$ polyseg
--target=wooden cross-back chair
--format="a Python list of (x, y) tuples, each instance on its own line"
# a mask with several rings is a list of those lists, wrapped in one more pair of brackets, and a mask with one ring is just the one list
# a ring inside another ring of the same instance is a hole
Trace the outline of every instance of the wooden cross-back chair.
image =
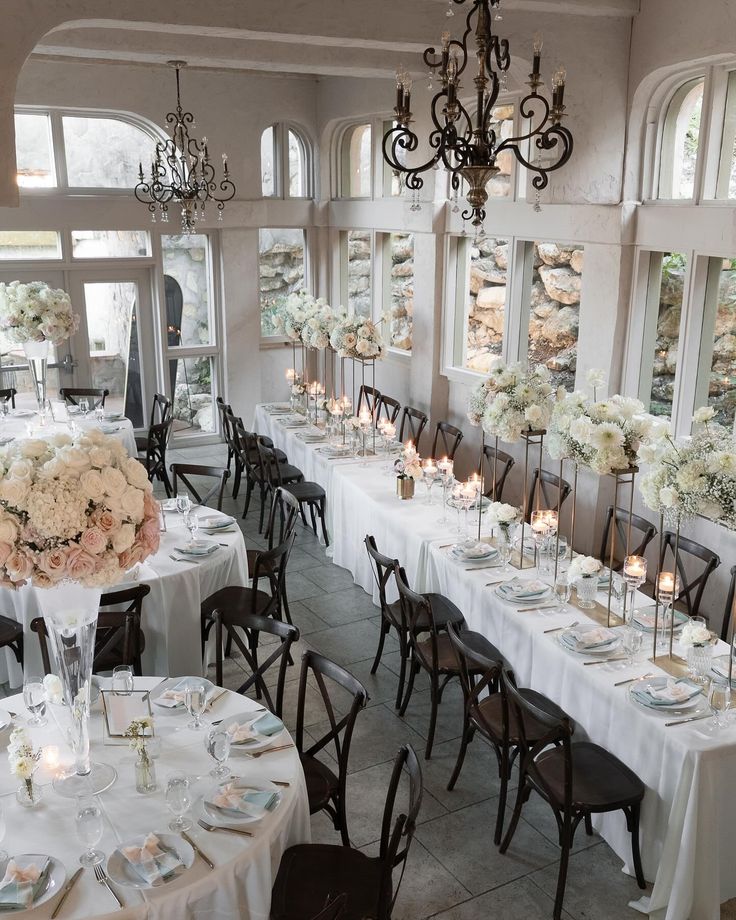
[[(230, 474), (226, 468), (206, 465), (187, 464), (173, 463), (170, 467), (173, 477), (173, 490), (174, 496), (178, 496), (178, 481), (180, 480), (197, 503), (204, 507), (213, 497), (217, 497), (216, 507), (218, 511), (222, 510), (225, 486)], [(214, 479), (214, 483), (210, 489), (202, 495), (197, 488), (191, 481), (191, 477)]]

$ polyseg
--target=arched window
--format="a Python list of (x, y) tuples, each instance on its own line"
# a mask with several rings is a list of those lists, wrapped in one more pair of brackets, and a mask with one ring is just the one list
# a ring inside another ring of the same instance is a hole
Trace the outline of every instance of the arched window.
[(370, 198), (372, 193), (372, 127), (370, 123), (350, 125), (342, 135), (340, 146), (340, 196), (348, 198)]
[(311, 166), (311, 148), (303, 133), (295, 126), (279, 123), (266, 127), (261, 136), (261, 181), (263, 197), (294, 198), (306, 198), (312, 195)]
[(159, 138), (151, 129), (127, 116), (98, 112), (73, 112), (53, 109), (43, 110), (17, 109), (15, 115), (17, 174), (18, 185), (23, 188), (56, 187), (63, 189), (132, 189), (138, 181), (139, 163), (146, 170), (150, 165), (155, 143)]
[(704, 77), (697, 77), (681, 86), (673, 95), (668, 105), (663, 125), (661, 146), (658, 191), (657, 197), (661, 199), (692, 199), (695, 191), (696, 171), (700, 146), (700, 133), (701, 113), (705, 80)]

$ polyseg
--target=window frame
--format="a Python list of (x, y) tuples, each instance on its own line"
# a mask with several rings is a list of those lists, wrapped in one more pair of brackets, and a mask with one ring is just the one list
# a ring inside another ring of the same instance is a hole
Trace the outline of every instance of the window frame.
[(153, 149), (159, 141), (165, 140), (166, 135), (153, 124), (140, 116), (121, 111), (91, 108), (15, 105), (13, 114), (39, 114), (48, 115), (50, 122), (53, 164), (56, 177), (56, 185), (52, 187), (37, 187), (19, 186), (20, 196), (38, 197), (42, 198), (62, 195), (87, 196), (130, 196), (132, 188), (101, 186), (70, 186), (68, 180), (63, 124), (64, 117), (109, 119), (122, 122), (138, 129), (150, 137)]
[[(354, 120), (344, 123), (336, 133), (336, 140), (333, 159), (334, 169), (333, 197), (338, 200), (362, 202), (375, 200), (379, 196), (377, 194), (379, 182), (377, 175), (381, 175), (380, 186), (383, 194), (383, 169), (377, 170), (378, 156), (383, 163), (381, 148), (383, 137), (381, 133), (381, 144), (377, 144), (377, 138), (384, 120), (381, 116)], [(349, 195), (345, 187), (345, 159), (344, 146), (348, 133), (355, 128), (367, 126), (371, 129), (369, 194), (364, 196)]]
[[(273, 146), (273, 195), (263, 195), (262, 164), (259, 150), (261, 197), (266, 200), (290, 200), (303, 201), (315, 198), (314, 163), (314, 148), (307, 132), (298, 124), (288, 121), (267, 124), (260, 132), (259, 141), (267, 129), (272, 128)], [(290, 194), (289, 137), (290, 132), (295, 135), (301, 151), (305, 194), (300, 196)]]
[[(262, 230), (283, 229), (301, 231), (304, 239), (304, 290), (313, 292), (312, 280), (314, 276), (310, 256), (311, 228), (304, 226), (296, 226), (292, 227), (283, 225), (279, 227), (262, 226), (256, 227), (256, 243), (257, 251), (256, 255), (260, 289), (260, 234)], [(293, 344), (285, 334), (266, 336), (262, 334), (260, 291), (259, 289), (259, 301), (258, 321), (260, 348), (276, 347)]]
[[(375, 318), (379, 320), (385, 317), (389, 328), (383, 329), (384, 338), (387, 344), (387, 350), (390, 354), (410, 359), (413, 352), (413, 317), (412, 320), (412, 348), (407, 350), (394, 346), (390, 341), (390, 318), (393, 301), (390, 269), (392, 265), (391, 244), (391, 237), (398, 234), (412, 235), (412, 260), (415, 265), (416, 249), (416, 232), (412, 230), (399, 229), (377, 231), (374, 235), (373, 265), (375, 290), (380, 291), (380, 296), (372, 298)], [(412, 274), (412, 283), (416, 282), (415, 269)], [(376, 314), (376, 305), (379, 309)]]

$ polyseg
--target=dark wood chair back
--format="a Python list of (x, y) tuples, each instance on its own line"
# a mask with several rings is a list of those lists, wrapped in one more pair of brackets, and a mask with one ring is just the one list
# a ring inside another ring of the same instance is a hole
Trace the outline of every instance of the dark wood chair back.
[[(204, 506), (214, 497), (217, 496), (216, 508), (221, 511), (226, 483), (230, 474), (227, 468), (204, 465), (173, 463), (170, 467), (173, 477), (173, 488), (174, 496), (178, 495), (178, 480), (180, 479), (195, 501)], [(207, 478), (216, 480), (213, 486), (203, 496), (192, 483), (190, 477)]]
[(166, 465), (166, 452), (173, 424), (173, 420), (170, 416), (166, 422), (151, 425), (148, 431), (146, 442), (145, 464), (148, 474), (149, 480), (153, 481), (154, 478), (159, 478), (164, 485), (168, 497), (172, 491)]
[[(361, 710), (365, 708), (369, 697), (365, 687), (348, 671), (329, 659), (310, 649), (303, 654), (301, 668), (297, 707), (296, 746), (301, 755), (315, 759), (321, 751), (329, 751), (336, 760), (338, 774), (338, 787), (337, 800), (344, 805), (350, 748), (357, 718)], [(311, 744), (305, 735), (305, 715), (307, 690), (315, 684), (330, 727), (322, 736), (317, 737), (314, 727), (310, 725)], [(328, 683), (342, 689), (351, 699), (350, 706), (341, 694), (340, 710), (348, 710), (338, 719), (328, 687)], [(343, 813), (343, 842), (348, 843), (344, 817)]]
[(382, 418), (395, 423), (401, 410), (401, 404), (395, 399), (382, 393), (377, 404), (376, 424)]
[(10, 402), (12, 408), (16, 407), (15, 401), (15, 397), (17, 394), (16, 388), (12, 387), (10, 388), (0, 389), (0, 403), (6, 403)]
[(299, 503), (292, 493), (281, 487), (277, 487), (274, 492), (268, 519), (266, 534), (268, 539), (269, 549), (273, 548), (276, 530), (276, 519), (279, 518), (278, 535), (278, 542), (282, 543), (294, 533), (300, 513)]
[[(266, 706), (281, 719), (283, 715), (283, 704), (286, 670), (291, 658), (291, 646), (300, 638), (299, 630), (294, 626), (268, 616), (260, 616), (239, 611), (237, 619), (237, 629), (227, 629), (228, 637), (232, 639), (238, 647), (251, 673), (244, 683), (237, 689), (237, 693), (246, 694), (252, 688), (256, 689), (259, 699), (263, 696)], [(223, 620), (216, 608), (212, 614), (215, 624), (216, 648), (220, 651), (223, 647)], [(261, 634), (277, 637), (281, 641), (266, 645), (265, 650), (270, 653), (265, 660), (259, 661), (257, 655)], [(275, 701), (265, 679), (266, 673), (274, 666), (278, 666), (278, 673)], [(241, 637), (239, 630), (245, 634), (245, 642)], [(217, 682), (221, 684), (221, 675), (217, 675)], [(221, 650), (218, 654), (218, 659), (221, 665)]]
[(432, 458), (439, 459), (443, 457), (454, 460), (455, 454), (464, 436), (462, 431), (458, 428), (445, 421), (441, 421), (437, 423), (431, 453)]
[(172, 401), (164, 394), (156, 393), (153, 398), (150, 416), (149, 427), (159, 424), (165, 424), (171, 418), (173, 409)]
[[(675, 602), (685, 606), (689, 616), (698, 615), (703, 594), (708, 580), (721, 561), (717, 553), (694, 541), (680, 536), (679, 541), (676, 540), (676, 534), (670, 530), (663, 533), (662, 548), (660, 556), (660, 571), (665, 570), (668, 552), (674, 560), (675, 543), (678, 543), (676, 566), (681, 588)], [(697, 574), (689, 574), (698, 566), (698, 560), (704, 564)]]
[[(427, 671), (437, 671), (439, 658), (438, 634), (432, 610), (431, 602), (428, 597), (412, 591), (408, 584), (404, 568), (397, 565), (394, 570), (396, 584), (398, 589), (404, 628), (408, 633), (414, 657)], [(419, 636), (428, 633), (430, 640), (429, 644), (417, 641)]]
[(323, 909), (317, 914), (312, 917), (311, 920), (341, 920), (344, 918), (347, 904), (347, 896), (344, 892), (340, 894), (328, 896), (328, 900)]
[(486, 720), (480, 703), (487, 694), (498, 692), (500, 676), (505, 663), (499, 654), (499, 659), (490, 658), (477, 649), (472, 648), (466, 641), (467, 631), (460, 630), (456, 624), (449, 624), (448, 633), (458, 661), (461, 684), (466, 712), (475, 722), (479, 722), (491, 737), (496, 737), (496, 731)]
[(366, 535), (364, 542), (370, 559), (371, 567), (378, 590), (381, 610), (385, 611), (388, 605), (386, 594), (386, 587), (393, 576), (399, 564), (398, 560), (385, 556), (378, 551), (375, 539), (372, 535)]
[(109, 395), (109, 390), (101, 388), (64, 388), (59, 389), (60, 395), (68, 405), (79, 406), (78, 400), (82, 398), (87, 398), (89, 402), (89, 407), (92, 411), (101, 405), (104, 409), (106, 397)]
[(402, 411), (400, 428), (399, 433), (399, 440), (404, 443), (411, 438), (415, 447), (419, 452), (419, 445), (421, 436), (424, 429), (428, 422), (428, 416), (423, 412), (413, 407), (405, 406)]
[[(554, 510), (563, 505), (572, 490), (569, 483), (555, 474), (543, 469), (536, 468), (532, 474), (531, 485), (526, 501), (525, 517), (527, 522), (531, 521), (531, 512), (537, 508)], [(537, 503), (537, 490), (539, 490), (539, 500)]]
[[(390, 920), (399, 890), (421, 807), (423, 794), (423, 779), (419, 762), (412, 745), (406, 744), (400, 748), (395, 759), (384, 808), (381, 830), (379, 857), (381, 861), (381, 885), (378, 906), (378, 920)], [(401, 797), (406, 803), (405, 813), (396, 814), (398, 791), (405, 775), (408, 783), (407, 793)], [(394, 882), (394, 872), (401, 870), (398, 882)]]
[[(631, 532), (631, 541), (629, 546), (628, 555), (638, 555), (643, 556), (646, 548), (657, 533), (656, 527), (644, 518), (632, 513), (630, 522)], [(615, 522), (614, 571), (620, 571), (624, 566), (629, 528), (629, 511), (618, 506), (615, 510)], [(611, 527), (614, 516), (614, 506), (608, 506), (602, 538), (599, 558), (608, 567), (611, 549)]]
[(372, 416), (376, 417), (376, 413), (381, 396), (381, 392), (375, 387), (364, 384), (362, 384), (359, 390), (359, 394), (357, 408), (355, 414), (358, 415), (364, 406), (370, 412)]
[[(502, 501), (502, 497), (506, 480), (515, 461), (511, 455), (486, 443), (483, 448), (483, 454), (489, 469), (487, 475), (484, 475), (485, 488), (484, 495), (494, 501)], [(494, 491), (494, 467), (495, 469), (495, 494)]]
[(734, 621), (736, 618), (736, 564), (730, 570), (731, 577), (721, 629), (721, 639), (725, 642), (732, 641), (734, 626)]
[[(144, 639), (141, 625), (144, 599), (150, 592), (150, 585), (138, 585), (128, 588), (122, 588), (105, 593), (101, 596), (93, 662), (93, 672), (112, 669), (115, 665), (130, 665), (139, 677), (142, 673), (141, 655), (143, 650)], [(37, 617), (31, 621), (31, 630), (38, 635), (41, 654), (45, 674), (51, 674), (51, 664), (48, 646), (48, 634), (43, 617)], [(124, 606), (123, 610), (109, 610), (104, 608)]]

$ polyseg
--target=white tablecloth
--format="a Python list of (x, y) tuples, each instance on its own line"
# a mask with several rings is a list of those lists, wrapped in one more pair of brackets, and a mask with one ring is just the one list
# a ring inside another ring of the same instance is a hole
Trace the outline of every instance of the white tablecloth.
[[(216, 865), (212, 871), (197, 857), (192, 868), (176, 880), (154, 891), (141, 892), (114, 885), (125, 906), (120, 912), (111, 895), (95, 881), (93, 872), (86, 869), (63, 905), (61, 916), (64, 920), (115, 915), (123, 920), (231, 920), (268, 920), (271, 890), (282, 854), (290, 846), (310, 841), (309, 807), (303, 773), (295, 747), (256, 759), (233, 753), (228, 764), (236, 774), (254, 780), (278, 780), (288, 782), (278, 808), (249, 829), (254, 831), (254, 838), (205, 831), (195, 823), (201, 815), (201, 795), (215, 781), (206, 775), (214, 764), (204, 750), (204, 732), (176, 731), (187, 724), (188, 714), (158, 714), (154, 705), (155, 733), (161, 737), (161, 756), (155, 761), (159, 791), (145, 797), (135, 792), (134, 755), (127, 747), (102, 744), (103, 720), (97, 704), (93, 710), (90, 728), (92, 759), (114, 764), (119, 776), (113, 786), (99, 797), (105, 816), (103, 837), (98, 847), (108, 855), (122, 842), (150, 831), (167, 833), (171, 815), (167, 810), (163, 791), (169, 773), (180, 769), (193, 778), (201, 776), (195, 788), (199, 797), (191, 809), (194, 826), (188, 833)], [(83, 849), (75, 833), (75, 801), (59, 797), (47, 786), (41, 805), (30, 811), (19, 806), (13, 796), (18, 781), (9, 774), (6, 756), (0, 757), (0, 791), (8, 829), (2, 845), (12, 855), (39, 853), (54, 856), (65, 864), (68, 878), (78, 867), (78, 858)], [(245, 712), (256, 706), (255, 702), (231, 692), (214, 704), (210, 718), (217, 719)], [(30, 730), (34, 745), (56, 744), (63, 753), (66, 749), (60, 733), (51, 720), (47, 727)], [(33, 918), (48, 920), (59, 898), (54, 898), (34, 911)], [(6, 708), (25, 714), (21, 696), (1, 701)], [(145, 689), (157, 685), (159, 678), (136, 678), (136, 688)], [(0, 742), (5, 747), (9, 733), (5, 731)]]
[[(11, 410), (6, 417), (0, 416), (0, 438), (48, 437), (56, 433), (69, 433), (69, 428), (66, 423), (49, 420), (44, 426), (39, 425), (39, 418), (37, 414), (30, 414), (22, 410)], [(100, 423), (91, 414), (87, 420), (82, 420), (81, 416), (75, 416), (75, 422), (80, 431), (92, 428), (101, 428), (122, 442), (129, 456), (136, 457), (137, 453), (134, 430), (132, 423), (128, 418), (107, 421)]]
[[(436, 523), (441, 514), (439, 486), (434, 486), (435, 505), (425, 506), (422, 493), (407, 503), (397, 499), (393, 478), (383, 473), (379, 461), (330, 463), (324, 474), (334, 562), (348, 569), (358, 583), (378, 601), (378, 595), (363, 542), (366, 534), (374, 535), (380, 552), (400, 560), (415, 591), (437, 590), (448, 596), (463, 612), (470, 627), (486, 635), (502, 651), (523, 684), (543, 692), (564, 708), (578, 724), (580, 737), (587, 736), (615, 754), (633, 770), (648, 787), (642, 813), (641, 846), (645, 875), (655, 884), (651, 897), (636, 904), (659, 920), (719, 920), (721, 902), (736, 896), (736, 872), (732, 871), (736, 842), (736, 798), (732, 786), (736, 773), (736, 723), (715, 738), (708, 734), (706, 721), (664, 728), (664, 719), (631, 704), (626, 687), (614, 687), (614, 682), (655, 668), (645, 663), (627, 671), (609, 666), (583, 667), (580, 660), (563, 650), (544, 630), (585, 617), (583, 611), (519, 613), (504, 605), (486, 585), (496, 574), (491, 568), (473, 572), (450, 559), (444, 546), (454, 539), (449, 526)], [(256, 414), (257, 431), (268, 434), (303, 469), (315, 448), (299, 441), (259, 407)], [(622, 813), (597, 818), (596, 827), (629, 869), (632, 846)], [(313, 467), (315, 479), (327, 461)], [(454, 526), (454, 512), (448, 512)]]
[[(233, 531), (211, 536), (200, 534), (201, 538), (225, 544), (210, 556), (198, 561), (179, 562), (170, 558), (176, 545), (185, 545), (189, 536), (178, 513), (164, 512), (168, 530), (161, 534), (160, 550), (139, 567), (139, 582), (150, 585), (151, 591), (143, 603), (142, 626), (146, 641), (142, 664), (145, 673), (171, 675), (203, 674), (203, 663), (201, 654), (200, 605), (205, 598), (224, 586), (248, 584), (247, 560), (244, 539), (236, 524)], [(30, 631), (31, 620), (41, 615), (34, 588), (25, 587), (15, 592), (0, 588), (0, 612), (24, 623), (26, 673), (43, 673), (38, 637)], [(22, 674), (11, 651), (4, 650), (0, 665), (0, 681), (9, 680), (12, 687), (22, 686)], [(199, 515), (215, 516), (219, 512), (202, 508)]]

